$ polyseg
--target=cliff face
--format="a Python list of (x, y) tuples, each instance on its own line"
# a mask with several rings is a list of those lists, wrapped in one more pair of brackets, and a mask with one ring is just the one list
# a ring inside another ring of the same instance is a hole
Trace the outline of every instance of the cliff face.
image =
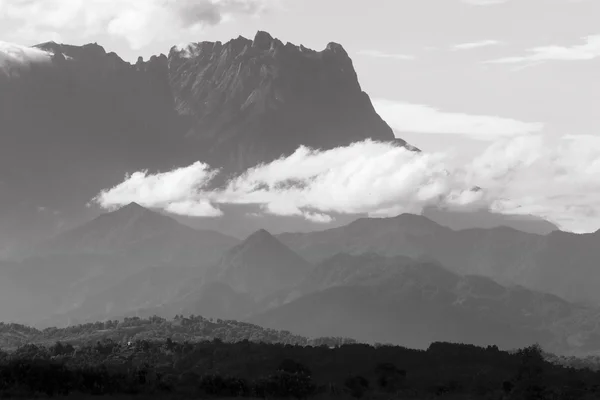
[(324, 50), (319, 52), (274, 39), (267, 32), (258, 32), (253, 41), (240, 37), (225, 44), (206, 42), (191, 45), (185, 49), (172, 49), (169, 55), (169, 77), (177, 112), (189, 117), (191, 125), (187, 134), (210, 149), (209, 158), (217, 157), (238, 170), (293, 152), (300, 144), (318, 148), (332, 148), (368, 138), (379, 140), (394, 140), (394, 135), (391, 129), (376, 113), (367, 94), (361, 90), (352, 62), (345, 50), (339, 44), (331, 43)]
[[(367, 94), (362, 91), (349, 56), (339, 44), (331, 43), (321, 52), (273, 39), (267, 32), (258, 32), (253, 41), (240, 37), (224, 44), (208, 42), (191, 44), (185, 49), (172, 48), (168, 56), (155, 56), (146, 62), (141, 59), (132, 65), (94, 43), (79, 47), (49, 42), (35, 47), (51, 54), (51, 65), (35, 65), (15, 78), (0, 80), (2, 108), (0, 114), (6, 143), (12, 150), (24, 150), (33, 144), (66, 153), (72, 159), (74, 153), (97, 156), (104, 160), (108, 158), (130, 168), (141, 166), (151, 169), (202, 160), (235, 173), (262, 162), (267, 162), (294, 151), (300, 145), (326, 149), (370, 138), (378, 140), (395, 140), (392, 130), (376, 113)], [(52, 169), (58, 160), (52, 160)]]

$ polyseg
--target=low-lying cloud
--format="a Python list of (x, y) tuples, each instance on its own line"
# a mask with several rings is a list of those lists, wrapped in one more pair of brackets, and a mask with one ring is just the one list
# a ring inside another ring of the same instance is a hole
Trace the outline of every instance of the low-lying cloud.
[(414, 104), (383, 99), (374, 99), (373, 104), (377, 111), (390, 125), (395, 131), (400, 132), (443, 134), (452, 134), (463, 135), (476, 140), (491, 141), (503, 138), (539, 132), (543, 129), (544, 124), (536, 122), (525, 122), (509, 118), (495, 116), (477, 115), (443, 111), (427, 105)]
[(253, 15), (263, 12), (274, 0), (95, 0), (46, 0), (42, 1), (20, 0), (3, 0), (0, 4), (0, 22), (11, 22), (19, 25), (20, 37), (26, 36), (32, 38), (66, 36), (83, 38), (106, 34), (128, 41), (132, 49), (139, 49), (157, 40), (175, 41), (185, 30), (196, 31), (205, 26), (214, 25), (239, 15)]
[(420, 213), (424, 207), (434, 205), (462, 209), (486, 207), (500, 213), (537, 215), (558, 224), (564, 229), (580, 232), (596, 230), (600, 225), (600, 183), (597, 178), (600, 171), (600, 137), (568, 135), (558, 139), (548, 139), (538, 134), (498, 140), (469, 164), (458, 164), (450, 155), (441, 153), (418, 153), (391, 144), (367, 141), (325, 151), (316, 151), (302, 146), (293, 154), (270, 163), (258, 166), (231, 180), (221, 189), (208, 190), (208, 183), (218, 172), (201, 163), (158, 174), (140, 172), (127, 176), (123, 182), (98, 194), (94, 202), (107, 209), (124, 205), (134, 201), (146, 206), (184, 215), (216, 217), (221, 214), (220, 204), (258, 204), (265, 214), (302, 217), (312, 221), (326, 223), (332, 220), (332, 215), (367, 213), (373, 216), (393, 216), (403, 212)]

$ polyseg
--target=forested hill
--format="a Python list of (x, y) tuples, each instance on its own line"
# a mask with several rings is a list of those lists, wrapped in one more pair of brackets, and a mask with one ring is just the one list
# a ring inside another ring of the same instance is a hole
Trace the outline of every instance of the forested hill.
[(242, 322), (193, 316), (186, 317), (178, 316), (171, 320), (155, 316), (144, 319), (137, 317), (127, 317), (122, 320), (114, 320), (76, 325), (64, 328), (48, 328), (41, 330), (19, 324), (0, 322), (0, 348), (6, 350), (12, 350), (27, 344), (50, 346), (58, 341), (76, 346), (93, 345), (100, 341), (108, 341), (116, 343), (126, 343), (144, 340), (149, 341), (157, 341), (169, 339), (180, 342), (194, 342), (217, 339), (226, 342), (237, 342), (245, 340), (253, 342), (288, 344), (306, 346), (317, 346), (321, 345), (334, 346), (344, 344), (355, 343), (353, 339), (328, 337), (311, 339), (284, 331), (263, 328), (259, 326)]

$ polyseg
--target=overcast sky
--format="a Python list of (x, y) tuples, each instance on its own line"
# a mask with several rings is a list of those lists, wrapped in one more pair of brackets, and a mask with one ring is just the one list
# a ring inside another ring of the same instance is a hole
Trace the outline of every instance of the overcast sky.
[[(257, 30), (265, 30), (282, 40), (322, 50), (330, 40), (341, 43), (352, 56), (363, 89), (368, 92), (380, 113), (402, 138), (426, 151), (446, 153), (454, 150), (459, 160), (467, 162), (491, 146), (487, 154), (497, 151), (499, 141), (525, 136), (540, 137), (541, 141), (520, 141), (528, 146), (538, 143), (546, 157), (578, 157), (574, 149), (584, 149), (588, 164), (582, 165), (569, 158), (563, 164), (589, 172), (600, 166), (600, 0), (215, 0), (211, 1), (175, 0), (0, 0), (0, 40), (28, 45), (50, 40), (73, 44), (96, 42), (130, 61), (169, 50), (172, 45), (207, 40), (226, 41), (239, 35), (252, 38)], [(582, 231), (600, 228), (600, 189), (591, 178), (583, 183), (587, 192), (569, 194), (592, 196), (584, 202), (588, 222), (584, 228), (580, 215), (563, 216), (554, 221), (580, 220), (574, 230)], [(566, 142), (573, 143), (567, 152), (561, 150)], [(556, 182), (555, 176), (545, 176), (550, 182)], [(552, 193), (554, 199), (568, 194)]]

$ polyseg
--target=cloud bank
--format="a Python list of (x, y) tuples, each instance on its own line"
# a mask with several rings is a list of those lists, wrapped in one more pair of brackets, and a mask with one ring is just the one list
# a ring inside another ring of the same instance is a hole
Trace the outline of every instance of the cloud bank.
[(296, 216), (323, 223), (330, 222), (334, 213), (349, 214), (366, 213), (372, 216), (393, 216), (403, 212), (420, 213), (424, 207), (434, 205), (459, 209), (487, 208), (500, 213), (536, 215), (548, 219), (565, 229), (577, 232), (595, 231), (600, 225), (600, 181), (596, 178), (600, 172), (600, 137), (569, 135), (554, 140), (538, 135), (529, 135), (495, 141), (478, 157), (468, 164), (458, 164), (449, 154), (412, 152), (391, 144), (367, 141), (325, 151), (316, 151), (302, 146), (293, 154), (270, 163), (258, 166), (233, 179), (220, 189), (208, 190), (207, 185), (218, 172), (199, 162), (170, 172), (155, 174), (140, 172), (127, 176), (122, 183), (102, 191), (93, 201), (108, 210), (135, 201), (143, 205), (183, 215), (220, 216), (219, 204), (255, 204), (261, 207), (263, 213), (285, 216)]
[(274, 0), (96, 0), (46, 0), (42, 1), (20, 0), (1, 0), (0, 5), (0, 23), (8, 21), (19, 24), (21, 32), (19, 36), (25, 36), (33, 38), (56, 36), (69, 33), (85, 38), (100, 34), (108, 34), (127, 41), (133, 49), (139, 49), (157, 40), (171, 41), (181, 36), (182, 31), (196, 31), (207, 25), (215, 25), (223, 21), (230, 20), (239, 15), (256, 15), (265, 10)]
[(538, 132), (543, 129), (543, 123), (532, 123), (494, 116), (475, 115), (445, 112), (430, 106), (400, 102), (383, 99), (374, 99), (373, 104), (377, 111), (390, 125), (395, 131), (402, 132), (446, 134), (457, 134), (464, 135), (477, 140), (491, 141), (506, 137), (510, 137)]

